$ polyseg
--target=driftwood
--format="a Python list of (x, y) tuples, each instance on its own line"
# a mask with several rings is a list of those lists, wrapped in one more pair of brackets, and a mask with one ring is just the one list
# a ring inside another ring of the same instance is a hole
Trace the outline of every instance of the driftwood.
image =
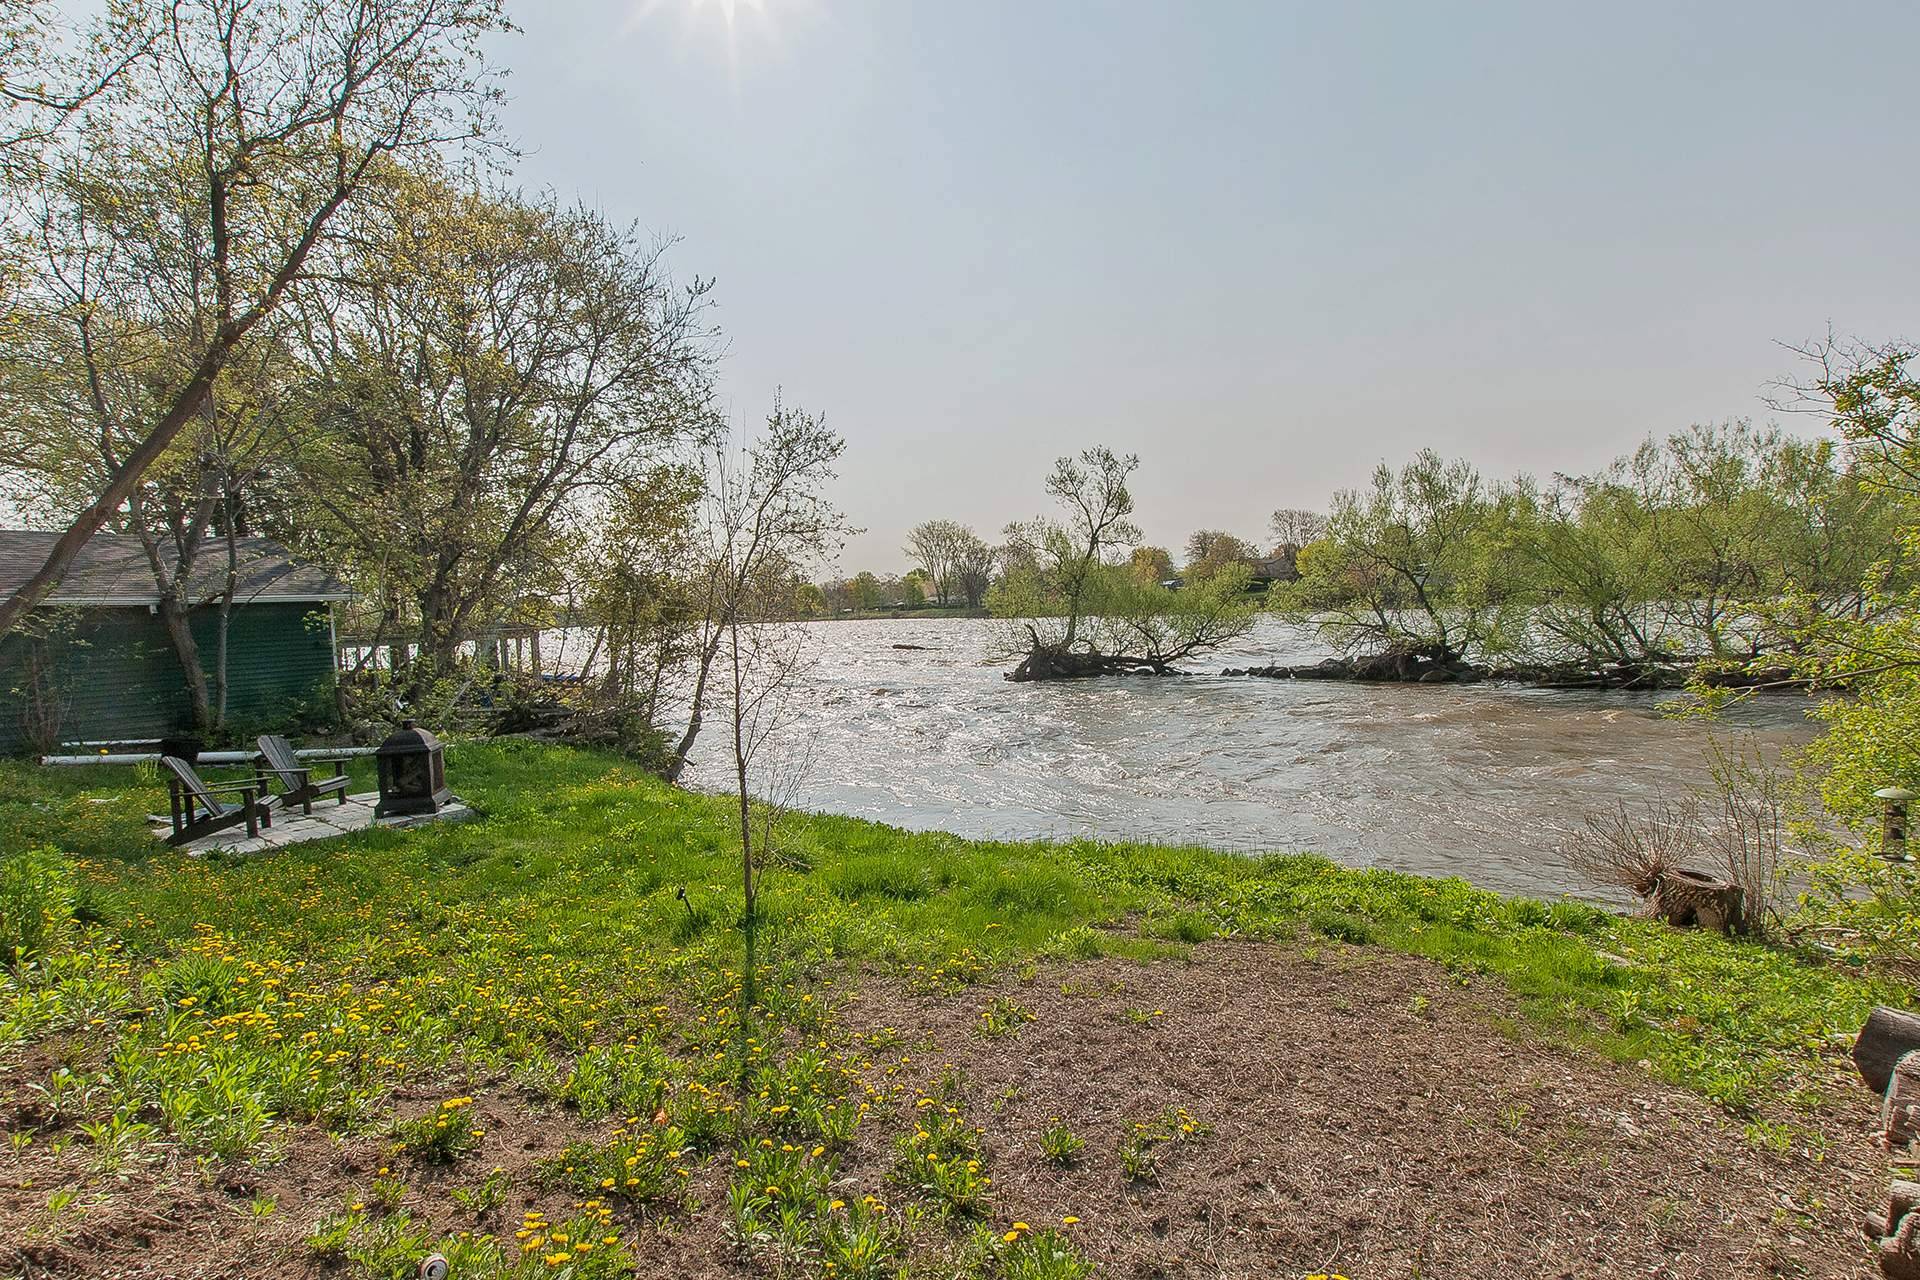
[(1897, 1063), (1907, 1054), (1920, 1049), (1920, 1016), (1885, 1006), (1877, 1006), (1871, 1012), (1856, 1039), (1851, 1055), (1864, 1083), (1877, 1093), (1886, 1094)]

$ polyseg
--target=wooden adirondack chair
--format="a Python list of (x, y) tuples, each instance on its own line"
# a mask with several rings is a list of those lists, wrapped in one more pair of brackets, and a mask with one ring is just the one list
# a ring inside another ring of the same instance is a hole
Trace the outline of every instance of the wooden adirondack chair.
[[(256, 780), (211, 784), (201, 779), (191, 764), (175, 756), (162, 756), (162, 764), (171, 771), (169, 785), (172, 831), (167, 843), (177, 846), (244, 822), (249, 838), (257, 837), (262, 827), (271, 827), (271, 806), (260, 785)], [(221, 795), (236, 795), (238, 803), (228, 803)]]
[[(314, 800), (335, 793), (339, 804), (345, 804), (350, 781), (346, 774), (346, 758), (329, 758), (302, 762), (285, 736), (263, 735), (256, 740), (262, 762), (258, 774), (260, 794), (267, 796), (269, 779), (277, 780), (283, 790), (277, 801), (285, 809), (298, 804), (304, 814), (311, 814)], [(333, 777), (314, 780), (312, 765), (332, 763)]]

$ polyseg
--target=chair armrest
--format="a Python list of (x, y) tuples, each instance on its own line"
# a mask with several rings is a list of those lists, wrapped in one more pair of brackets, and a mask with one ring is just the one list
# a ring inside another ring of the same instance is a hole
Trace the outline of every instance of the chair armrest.
[(253, 792), (261, 789), (259, 781), (255, 779), (237, 781), (207, 782), (203, 779), (204, 788), (211, 792), (229, 792), (244, 791)]

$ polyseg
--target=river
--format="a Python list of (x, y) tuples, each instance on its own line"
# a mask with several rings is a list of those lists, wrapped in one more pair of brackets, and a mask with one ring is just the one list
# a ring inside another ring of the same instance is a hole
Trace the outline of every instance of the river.
[[(989, 838), (1089, 836), (1204, 845), (1238, 852), (1314, 850), (1347, 864), (1464, 877), (1485, 887), (1552, 898), (1567, 892), (1610, 899), (1581, 884), (1557, 853), (1561, 831), (1587, 813), (1706, 782), (1706, 728), (1661, 716), (1653, 695), (1546, 691), (1494, 685), (1406, 686), (1232, 678), (1117, 678), (1068, 683), (1012, 684), (1001, 677), (1011, 663), (991, 660), (992, 622), (974, 620), (806, 623), (804, 648), (812, 663), (792, 703), (796, 723), (778, 744), (776, 761), (798, 771), (791, 797), (798, 807)], [(1328, 653), (1308, 631), (1264, 616), (1248, 639), (1193, 666), (1214, 674), (1224, 667), (1314, 661)], [(1746, 734), (1769, 753), (1812, 738), (1803, 700), (1772, 696), (1742, 709), (1720, 732)], [(697, 786), (727, 786), (721, 726), (711, 720), (688, 780)]]

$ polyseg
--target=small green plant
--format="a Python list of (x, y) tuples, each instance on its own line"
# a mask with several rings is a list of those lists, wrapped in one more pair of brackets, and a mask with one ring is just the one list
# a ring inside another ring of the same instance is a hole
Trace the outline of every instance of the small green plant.
[(399, 1210), (404, 1201), (408, 1188), (397, 1178), (391, 1175), (387, 1169), (382, 1168), (371, 1184), (369, 1191), (369, 1197), (383, 1212), (391, 1214)]
[(16, 967), (42, 955), (58, 943), (72, 923), (74, 895), (72, 872), (66, 860), (55, 849), (30, 848), (0, 855), (0, 965)]
[(1116, 1153), (1123, 1176), (1130, 1182), (1151, 1181), (1158, 1173), (1158, 1160), (1154, 1140), (1137, 1130), (1131, 1130), (1123, 1138)]
[(1007, 1280), (1083, 1280), (1094, 1273), (1093, 1263), (1083, 1257), (1064, 1233), (1049, 1229), (1034, 1230), (1017, 1221), (1002, 1237), (997, 1251), (1000, 1276)]
[(325, 1215), (314, 1223), (305, 1240), (306, 1248), (315, 1258), (328, 1261), (344, 1258), (346, 1248), (362, 1218), (356, 1211)]
[(1170, 1106), (1159, 1115), (1149, 1120), (1133, 1122), (1120, 1144), (1117, 1154), (1124, 1175), (1131, 1182), (1149, 1181), (1158, 1175), (1161, 1144), (1190, 1142), (1211, 1135), (1212, 1127), (1192, 1116), (1184, 1107)]
[(484, 1216), (503, 1206), (510, 1184), (504, 1168), (495, 1167), (481, 1182), (470, 1188), (464, 1187), (453, 1188), (448, 1194), (456, 1204), (478, 1216)]
[(269, 1217), (277, 1211), (277, 1199), (271, 1195), (262, 1193), (254, 1196), (248, 1201), (248, 1211), (255, 1219), (263, 1219)]
[(1424, 1019), (1430, 1017), (1432, 1000), (1424, 994), (1417, 993), (1411, 998), (1410, 1005), (1411, 1012), (1415, 1017)]
[(980, 1015), (980, 1033), (988, 1038), (1000, 1038), (1014, 1034), (1026, 1024), (1035, 1020), (1036, 1016), (1032, 1010), (1008, 996), (999, 996)]
[(931, 1097), (918, 1100), (918, 1122), (913, 1133), (900, 1135), (895, 1141), (894, 1179), (948, 1213), (971, 1216), (981, 1211), (990, 1182), (982, 1167), (978, 1131), (963, 1122), (956, 1107), (940, 1107)]
[(1156, 1020), (1164, 1016), (1164, 1010), (1156, 1009), (1129, 1008), (1123, 1011), (1124, 1018), (1130, 1023), (1139, 1027), (1151, 1026)]
[(456, 1097), (445, 1101), (433, 1112), (421, 1117), (401, 1122), (395, 1126), (395, 1135), (406, 1152), (427, 1163), (450, 1164), (474, 1150), (484, 1132), (475, 1126), (469, 1113), (473, 1103), (472, 1097)]
[(827, 1275), (846, 1280), (884, 1280), (898, 1272), (896, 1260), (903, 1241), (902, 1227), (884, 1205), (869, 1197), (849, 1207), (839, 1200), (832, 1201), (821, 1225), (819, 1254)]
[(1084, 1148), (1084, 1140), (1073, 1133), (1065, 1123), (1056, 1117), (1041, 1134), (1039, 1144), (1044, 1155), (1055, 1164), (1064, 1167), (1071, 1166)]

